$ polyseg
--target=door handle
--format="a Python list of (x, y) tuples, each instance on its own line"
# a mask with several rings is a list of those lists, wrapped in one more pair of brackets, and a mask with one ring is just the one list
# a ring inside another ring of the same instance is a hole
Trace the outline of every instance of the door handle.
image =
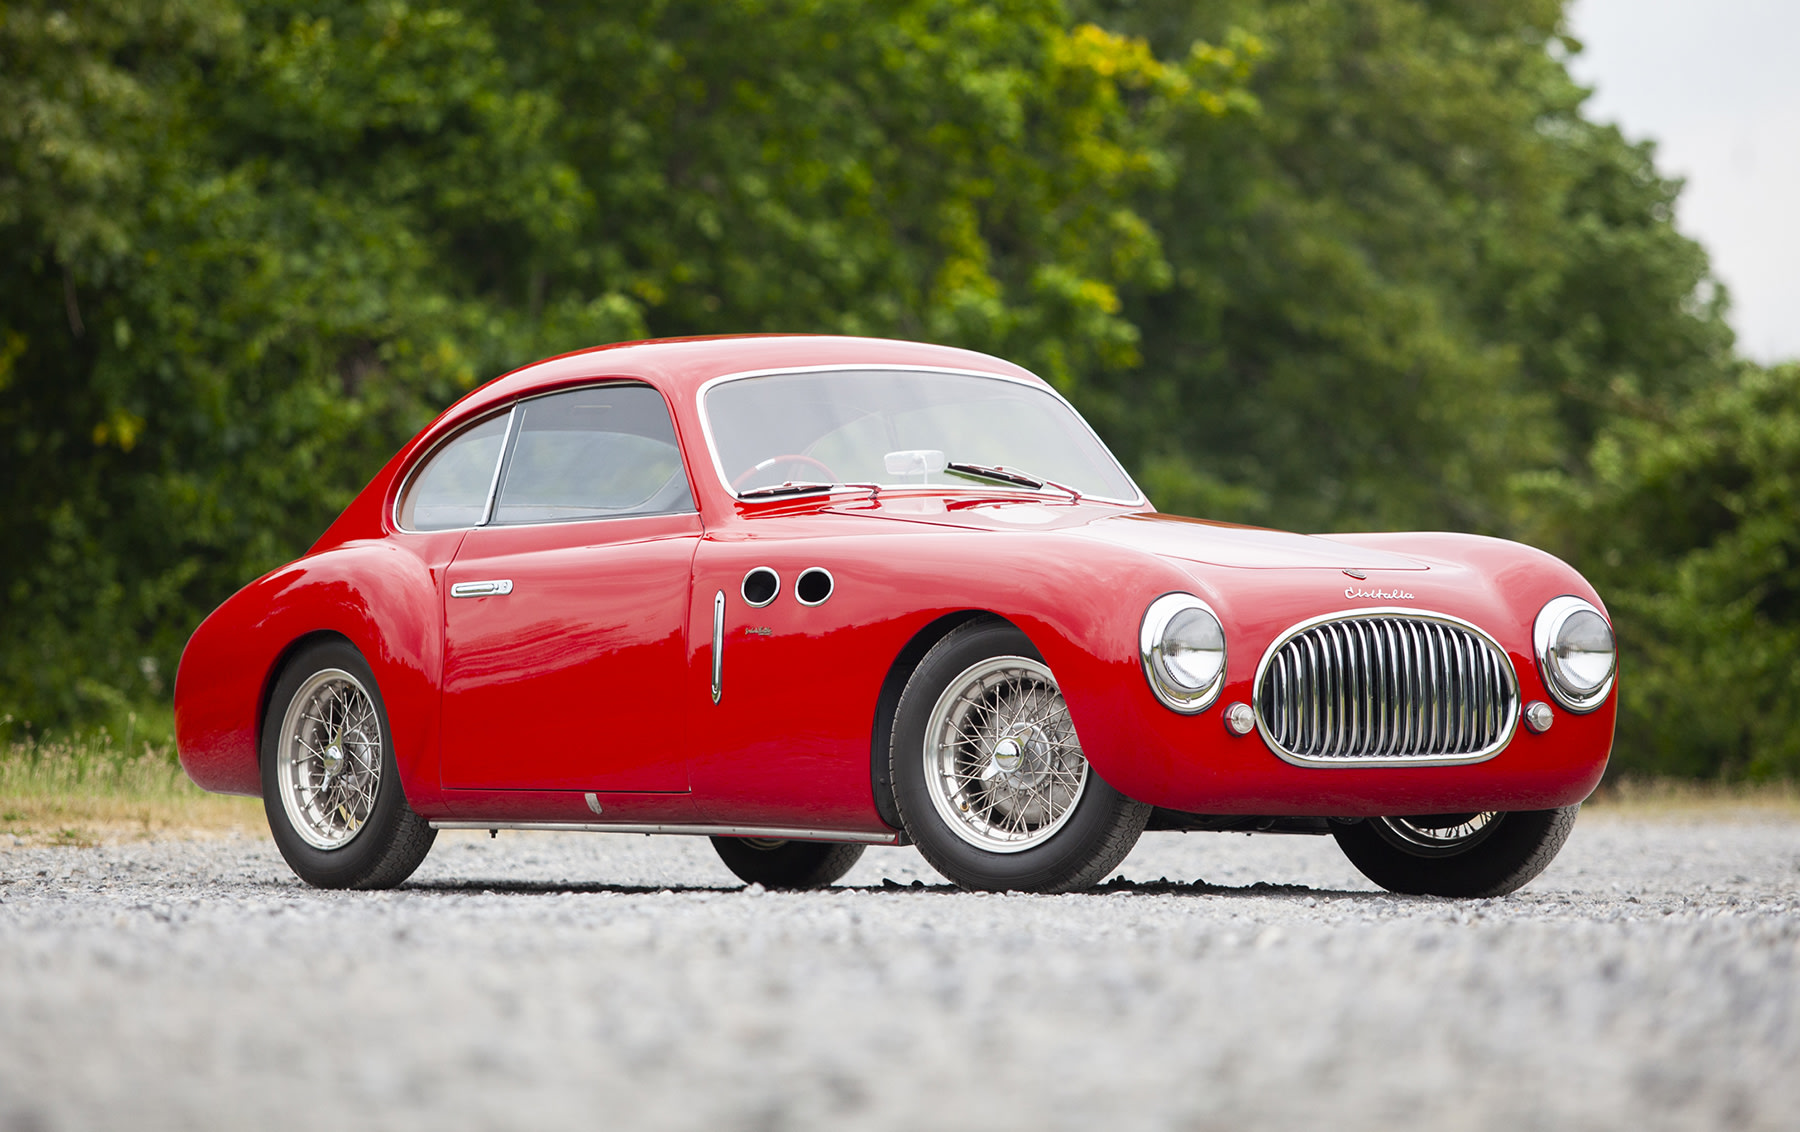
[(713, 611), (712, 666), (711, 698), (714, 704), (719, 703), (722, 695), (722, 651), (724, 632), (725, 595), (723, 590), (718, 590), (715, 596)]
[(513, 583), (509, 578), (454, 583), (451, 588), (451, 597), (458, 598), (484, 596), (503, 596), (512, 593)]

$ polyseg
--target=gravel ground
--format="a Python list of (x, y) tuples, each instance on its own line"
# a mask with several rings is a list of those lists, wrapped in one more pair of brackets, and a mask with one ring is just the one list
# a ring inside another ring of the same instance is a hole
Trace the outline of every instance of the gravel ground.
[(305, 889), (261, 838), (58, 850), (0, 847), (0, 1130), (331, 1127), (783, 1129), (800, 1127), (1257, 1128), (1795, 1128), (1800, 1125), (1800, 823), (1780, 820), (1630, 820), (1588, 813), (1549, 872), (1515, 897), (1467, 903), (1375, 893), (1324, 838), (1148, 834), (1107, 890), (1056, 897), (969, 895), (947, 888), (911, 849), (872, 849), (838, 889), (802, 895), (741, 888), (700, 839), (568, 834), (445, 835), (412, 883), (395, 893), (335, 894)]

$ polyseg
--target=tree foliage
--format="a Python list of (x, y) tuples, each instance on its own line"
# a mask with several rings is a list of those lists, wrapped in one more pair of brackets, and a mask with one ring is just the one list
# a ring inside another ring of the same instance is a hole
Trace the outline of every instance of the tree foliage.
[[(630, 337), (771, 330), (893, 335), (973, 346), (1031, 364), (1077, 401), (1165, 509), (1308, 529), (1447, 527), (1529, 538), (1568, 556), (1613, 594), (1626, 651), (1620, 764), (1687, 773), (1792, 773), (1796, 700), (1780, 671), (1800, 619), (1786, 567), (1794, 374), (1739, 364), (1704, 253), (1672, 225), (1679, 185), (1657, 172), (1652, 151), (1585, 117), (1560, 0), (899, 0), (874, 7), (813, 0), (517, 0), (11, 0), (0, 5), (0, 484), (0, 714), (51, 725), (92, 720), (165, 694), (182, 641), (201, 615), (244, 581), (300, 552), (402, 440), (474, 383), (549, 353)], [(1697, 691), (1730, 686), (1746, 697), (1736, 711), (1698, 713)]]

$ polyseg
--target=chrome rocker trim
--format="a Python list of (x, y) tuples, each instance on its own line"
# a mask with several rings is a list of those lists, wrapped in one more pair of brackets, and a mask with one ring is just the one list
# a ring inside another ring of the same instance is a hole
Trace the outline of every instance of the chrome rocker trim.
[(430, 821), (431, 828), (438, 830), (499, 830), (630, 833), (763, 838), (767, 839), (893, 845), (899, 844), (899, 833), (868, 833), (776, 827), (673, 824), (483, 821)]

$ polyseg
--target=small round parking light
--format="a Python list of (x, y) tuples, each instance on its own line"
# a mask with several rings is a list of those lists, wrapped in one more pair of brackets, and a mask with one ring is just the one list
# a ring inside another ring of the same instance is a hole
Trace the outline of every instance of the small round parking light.
[(1233, 734), (1241, 736), (1247, 735), (1255, 729), (1256, 721), (1254, 709), (1247, 703), (1235, 702), (1225, 710), (1224, 719), (1227, 729)]
[(1554, 713), (1550, 705), (1542, 701), (1533, 701), (1524, 708), (1523, 715), (1526, 726), (1534, 733), (1543, 733), (1550, 729), (1554, 722)]

